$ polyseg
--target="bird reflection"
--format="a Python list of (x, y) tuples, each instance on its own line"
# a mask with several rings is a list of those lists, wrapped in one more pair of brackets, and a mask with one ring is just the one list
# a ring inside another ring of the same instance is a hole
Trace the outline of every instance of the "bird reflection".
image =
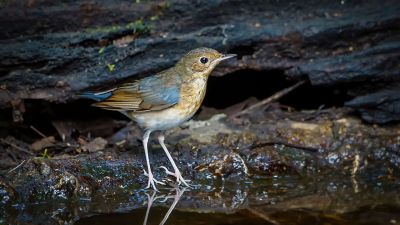
[(147, 193), (146, 194), (148, 198), (147, 208), (144, 220), (143, 225), (147, 225), (147, 223), (151, 207), (152, 207), (153, 203), (159, 200), (160, 203), (165, 202), (169, 199), (173, 199), (173, 203), (172, 203), (163, 219), (160, 223), (160, 225), (164, 225), (167, 220), (177, 204), (183, 194), (187, 189), (185, 188), (179, 189), (181, 188), (177, 187), (172, 189), (171, 190), (172, 193), (172, 190), (175, 190), (175, 195), (157, 195), (157, 192), (155, 191), (154, 190), (151, 196)]

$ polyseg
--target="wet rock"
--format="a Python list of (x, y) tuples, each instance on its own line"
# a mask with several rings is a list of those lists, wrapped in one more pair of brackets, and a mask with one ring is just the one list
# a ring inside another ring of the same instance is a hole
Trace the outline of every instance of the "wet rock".
[[(351, 221), (352, 216), (365, 215), (365, 211), (372, 213), (378, 211), (394, 219), (399, 201), (397, 193), (400, 170), (399, 145), (400, 129), (399, 125), (383, 126), (365, 124), (357, 118), (348, 116), (340, 108), (327, 110), (290, 112), (279, 110), (268, 111), (262, 118), (259, 113), (247, 115), (240, 119), (217, 115), (205, 121), (192, 121), (167, 133), (167, 145), (185, 178), (190, 179), (197, 185), (177, 207), (178, 212), (225, 213), (249, 213), (270, 222), (275, 221), (285, 224), (291, 222), (293, 218), (302, 217), (309, 222), (318, 218), (323, 221), (331, 221), (322, 211), (337, 217), (340, 222)], [(15, 196), (0, 206), (7, 221), (11, 218), (16, 219), (9, 224), (15, 224), (23, 220), (30, 223), (29, 218), (34, 217), (46, 224), (62, 223), (73, 224), (77, 219), (91, 216), (95, 213), (129, 212), (143, 209), (147, 198), (144, 188), (147, 183), (147, 177), (142, 174), (145, 162), (141, 143), (109, 146), (100, 151), (83, 153), (74, 156), (57, 154), (50, 158), (36, 157), (11, 170), (1, 172), (4, 185), (0, 189), (5, 196)], [(157, 179), (169, 179), (168, 184), (174, 185), (173, 178), (168, 177), (159, 166), (170, 166), (165, 155), (153, 136), (150, 142), (150, 159)], [(49, 202), (49, 205), (26, 204), (21, 203)], [(137, 130), (130, 125), (125, 130)], [(168, 191), (168, 187), (159, 187), (163, 191)], [(167, 208), (167, 203), (158, 203)], [(364, 205), (373, 205), (372, 210)]]
[(0, 200), (1, 206), (4, 206), (15, 201), (17, 199), (18, 195), (18, 193), (9, 185), (4, 180), (0, 178)]
[[(185, 178), (190, 179), (195, 183), (220, 185), (226, 182), (251, 181), (260, 177), (293, 176), (310, 177), (334, 174), (356, 179), (363, 176), (390, 181), (398, 179), (400, 161), (399, 156), (398, 140), (400, 129), (399, 125), (385, 126), (372, 126), (362, 123), (359, 119), (345, 116), (337, 109), (332, 109), (324, 114), (306, 121), (301, 118), (310, 118), (310, 112), (288, 113), (280, 110), (274, 113), (281, 113), (270, 118), (274, 118), (255, 124), (242, 123), (235, 119), (218, 114), (206, 121), (191, 121), (185, 125), (169, 131), (166, 136), (166, 143)], [(95, 195), (114, 195), (118, 193), (128, 193), (133, 189), (143, 188), (147, 182), (147, 177), (142, 173), (145, 166), (144, 154), (141, 145), (128, 145), (124, 147), (116, 145), (112, 148), (107, 147), (100, 151), (73, 156), (57, 155), (49, 159), (35, 158), (23, 164), (11, 172), (3, 174), (5, 183), (17, 191), (20, 200), (91, 198)], [(159, 166), (170, 167), (167, 157), (154, 138), (149, 142), (151, 163), (157, 179), (168, 179), (165, 173)]]

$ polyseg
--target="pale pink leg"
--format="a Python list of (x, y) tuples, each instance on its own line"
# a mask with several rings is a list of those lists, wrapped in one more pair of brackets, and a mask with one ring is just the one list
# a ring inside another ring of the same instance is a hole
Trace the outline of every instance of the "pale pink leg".
[(162, 166), (161, 168), (163, 168), (166, 172), (166, 173), (175, 177), (176, 177), (176, 179), (179, 186), (182, 182), (185, 186), (189, 187), (189, 185), (187, 182), (191, 181), (189, 180), (185, 180), (182, 176), (173, 159), (164, 143), (165, 138), (164, 135), (160, 135), (158, 138), (159, 142), (161, 146), (165, 152), (174, 170), (174, 172), (170, 172), (166, 167)]
[(146, 131), (143, 137), (143, 142), (145, 153), (146, 160), (147, 166), (147, 173), (145, 170), (144, 173), (147, 177), (148, 175), (148, 182), (147, 189), (151, 187), (156, 191), (158, 191), (155, 185), (155, 183), (165, 185), (165, 183), (159, 181), (154, 178), (151, 170), (149, 157), (148, 152), (148, 146), (147, 148), (149, 138), (151, 131), (149, 130), (150, 131)]

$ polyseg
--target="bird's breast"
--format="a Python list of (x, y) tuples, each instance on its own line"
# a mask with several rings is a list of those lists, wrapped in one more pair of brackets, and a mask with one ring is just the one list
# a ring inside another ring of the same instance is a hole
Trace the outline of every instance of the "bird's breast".
[(204, 98), (206, 90), (207, 80), (206, 78), (195, 78), (183, 84), (180, 91), (180, 95), (181, 97), (177, 105), (178, 109), (179, 108), (187, 114), (191, 116), (198, 110)]

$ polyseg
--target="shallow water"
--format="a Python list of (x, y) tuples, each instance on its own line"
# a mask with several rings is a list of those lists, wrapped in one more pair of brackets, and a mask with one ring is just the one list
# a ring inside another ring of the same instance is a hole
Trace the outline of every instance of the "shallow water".
[(165, 188), (156, 193), (150, 190), (124, 189), (114, 190), (96, 195), (89, 199), (59, 200), (15, 204), (7, 209), (2, 224), (70, 224), (85, 225), (154, 224), (189, 224), (193, 225), (202, 224), (218, 225), (225, 224), (235, 225), (244, 224), (391, 224), (400, 224), (400, 196), (397, 192), (400, 186), (397, 180), (388, 180), (384, 177), (368, 178), (337, 177), (333, 176), (306, 178), (295, 176), (260, 178), (232, 181), (206, 180), (192, 189), (176, 188)]

